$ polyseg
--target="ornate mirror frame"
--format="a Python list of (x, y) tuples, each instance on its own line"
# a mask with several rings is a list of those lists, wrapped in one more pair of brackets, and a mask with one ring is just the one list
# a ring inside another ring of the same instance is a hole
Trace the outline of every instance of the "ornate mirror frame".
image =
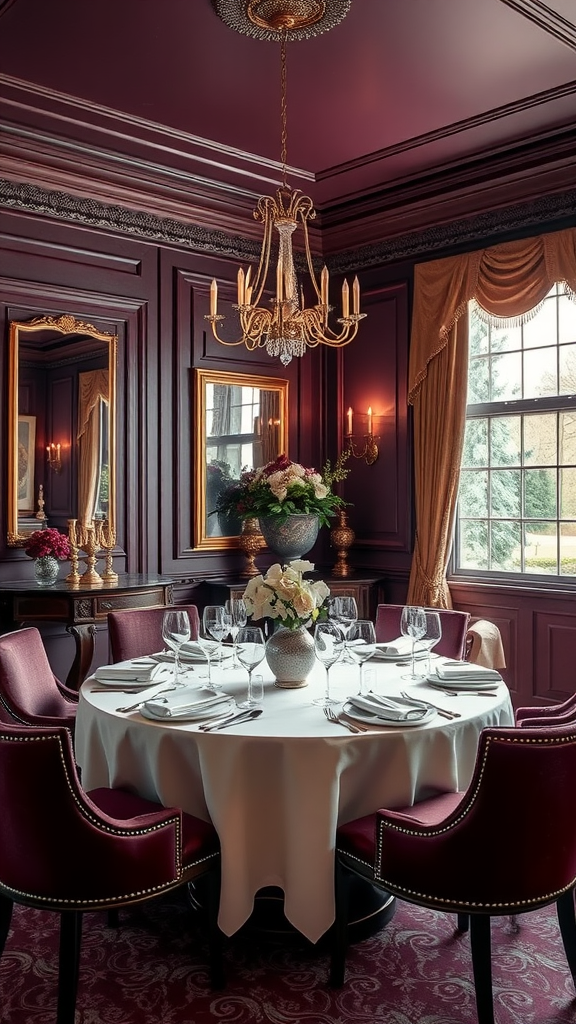
[(19, 374), (19, 347), (22, 334), (41, 331), (51, 331), (66, 335), (76, 335), (80, 343), (82, 335), (105, 343), (108, 349), (108, 418), (109, 478), (108, 517), (111, 528), (115, 531), (116, 503), (116, 390), (117, 335), (100, 331), (90, 323), (78, 320), (74, 316), (66, 314), (58, 318), (43, 316), (27, 321), (11, 321), (9, 325), (8, 406), (8, 469), (7, 492), (7, 546), (21, 546), (34, 528), (21, 531), (18, 519), (18, 425), (19, 421), (18, 398)]
[[(269, 429), (273, 431), (274, 438), (272, 458), (281, 453), (288, 453), (288, 402), (289, 384), (288, 380), (269, 377), (199, 369), (194, 369), (195, 393), (194, 470), (194, 548), (205, 550), (231, 549), (237, 547), (237, 538), (240, 531), (240, 523), (235, 533), (216, 536), (209, 536), (207, 497), (208, 477), (207, 449), (209, 438), (207, 432), (208, 405), (207, 400), (207, 389), (209, 385), (221, 385), (239, 388), (252, 388), (271, 393), (275, 408), (274, 419), (268, 421)], [(260, 435), (257, 431), (262, 431), (262, 419), (258, 416), (259, 424), (252, 434), (242, 434), (248, 444), (255, 442)], [(236, 435), (234, 445), (239, 443)], [(265, 457), (262, 462), (270, 461)]]

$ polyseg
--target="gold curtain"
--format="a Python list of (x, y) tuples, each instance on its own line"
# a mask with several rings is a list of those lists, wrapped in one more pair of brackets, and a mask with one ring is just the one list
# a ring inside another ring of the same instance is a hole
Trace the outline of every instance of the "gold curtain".
[(531, 316), (555, 282), (564, 282), (569, 294), (576, 302), (576, 228), (503, 244), (475, 252), (416, 266), (409, 372), (408, 402), (414, 406), (414, 440), (416, 539), (407, 599), (409, 603), (448, 608), (452, 606), (446, 575), (454, 519), (465, 425), (468, 355), (468, 303), (474, 299), (480, 310), (495, 323), (521, 322)]
[(78, 518), (83, 525), (90, 525), (92, 521), (98, 484), (100, 448), (100, 423), (99, 419), (100, 403), (109, 401), (109, 378), (108, 369), (99, 369), (79, 374), (78, 439), (79, 450), (78, 461)]

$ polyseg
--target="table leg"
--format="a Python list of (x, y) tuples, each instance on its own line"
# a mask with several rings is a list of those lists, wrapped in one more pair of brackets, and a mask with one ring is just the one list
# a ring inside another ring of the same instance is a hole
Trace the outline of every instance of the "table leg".
[(75, 657), (66, 680), (66, 686), (77, 691), (88, 674), (94, 654), (96, 625), (92, 624), (66, 626), (66, 630), (74, 636), (76, 647)]

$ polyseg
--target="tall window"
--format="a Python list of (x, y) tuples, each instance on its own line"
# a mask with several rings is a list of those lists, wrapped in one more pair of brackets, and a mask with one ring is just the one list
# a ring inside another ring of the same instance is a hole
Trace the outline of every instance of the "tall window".
[(454, 569), (468, 574), (521, 575), (576, 578), (576, 305), (563, 286), (555, 284), (533, 317), (521, 326), (494, 327), (482, 321), (473, 303), (470, 310), (469, 364), (467, 421), (460, 479)]

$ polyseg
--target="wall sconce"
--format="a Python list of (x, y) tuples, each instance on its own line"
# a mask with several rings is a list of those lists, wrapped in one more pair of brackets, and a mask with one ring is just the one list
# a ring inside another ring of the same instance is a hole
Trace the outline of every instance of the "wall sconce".
[(372, 407), (370, 406), (367, 411), (367, 431), (364, 435), (364, 446), (361, 450), (354, 444), (353, 419), (353, 411), (351, 407), (348, 408), (346, 419), (347, 421), (345, 438), (348, 442), (348, 454), (360, 459), (364, 459), (367, 465), (373, 465), (378, 458), (379, 451), (373, 431), (373, 418)]
[(62, 468), (61, 457), (61, 444), (50, 443), (47, 447), (47, 457), (49, 468), (56, 473), (60, 473)]

